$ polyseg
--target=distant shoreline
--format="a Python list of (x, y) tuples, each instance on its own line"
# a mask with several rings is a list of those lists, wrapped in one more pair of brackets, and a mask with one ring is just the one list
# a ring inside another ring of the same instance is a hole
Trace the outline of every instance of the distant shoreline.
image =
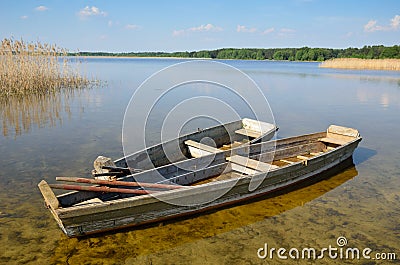
[[(141, 56), (112, 56), (104, 55), (106, 56), (100, 55), (90, 55), (88, 56), (76, 55), (71, 57), (84, 58), (99, 58), (118, 59), (116, 58), (127, 59), (131, 58), (134, 59), (180, 59), (199, 60), (215, 60), (211, 58), (203, 58), (177, 57), (166, 57), (148, 56), (149, 57)], [(214, 59), (217, 60), (219, 59)]]
[(93, 55), (81, 56), (77, 55), (75, 56), (83, 59), (90, 58), (122, 59), (166, 59), (189, 60), (222, 60), (227, 61), (231, 60), (246, 61), (255, 61), (286, 62), (291, 62), (314, 63), (320, 63), (319, 67), (322, 68), (347, 69), (350, 70), (379, 70), (400, 71), (400, 59), (369, 59), (347, 58), (337, 58), (328, 60), (323, 62), (317, 61), (299, 61), (277, 60), (271, 60), (267, 59), (263, 60), (247, 59), (228, 59), (206, 58), (177, 57), (170, 56), (172, 57), (144, 56), (119, 56), (97, 55)]
[(87, 51), (82, 51), (75, 53), (68, 53), (72, 56), (98, 56), (110, 58), (112, 57), (123, 58), (160, 58), (207, 59), (230, 60), (255, 60), (260, 61), (265, 60), (288, 61), (298, 61), (321, 62), (336, 58), (353, 58), (376, 59), (385, 59), (393, 58), (400, 59), (400, 50), (398, 46), (390, 46), (377, 45), (373, 46), (365, 46), (361, 48), (348, 48), (344, 49), (322, 48), (300, 47), (302, 48), (223, 48), (211, 50), (186, 51), (164, 52), (151, 51), (141, 52), (105, 52), (99, 51), (95, 52)]

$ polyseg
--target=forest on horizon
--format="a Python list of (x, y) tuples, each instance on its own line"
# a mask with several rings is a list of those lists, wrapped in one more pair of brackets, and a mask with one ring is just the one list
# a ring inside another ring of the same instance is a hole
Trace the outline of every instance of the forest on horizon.
[(213, 50), (190, 51), (174, 52), (122, 52), (118, 53), (104, 52), (82, 52), (72, 53), (69, 55), (82, 56), (101, 56), (124, 57), (167, 57), (190, 58), (230, 59), (249, 60), (277, 60), (300, 61), (323, 61), (336, 58), (350, 58), (373, 59), (400, 59), (400, 46), (396, 45), (392, 46), (374, 45), (376, 46), (365, 46), (361, 48), (354, 48), (350, 47), (345, 49), (321, 48), (312, 48), (308, 47), (294, 48), (225, 48)]

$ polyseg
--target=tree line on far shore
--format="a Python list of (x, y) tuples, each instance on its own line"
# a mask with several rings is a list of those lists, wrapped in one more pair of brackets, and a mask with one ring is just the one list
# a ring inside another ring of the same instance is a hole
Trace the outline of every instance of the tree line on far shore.
[(252, 60), (277, 60), (300, 61), (323, 61), (336, 58), (350, 58), (373, 59), (400, 59), (400, 46), (397, 45), (389, 47), (381, 45), (377, 46), (365, 46), (362, 48), (333, 49), (329, 48), (312, 48), (308, 47), (296, 48), (270, 48), (266, 49), (262, 48), (225, 48), (214, 50), (210, 50), (175, 52), (126, 52), (120, 53), (98, 52), (81, 52), (70, 54), (72, 55), (85, 56), (104, 56), (127, 57), (168, 57), (191, 58), (229, 59)]

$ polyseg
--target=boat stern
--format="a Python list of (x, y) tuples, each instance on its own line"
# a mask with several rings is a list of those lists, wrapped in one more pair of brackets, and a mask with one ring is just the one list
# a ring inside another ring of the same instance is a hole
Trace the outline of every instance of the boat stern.
[(55, 195), (51, 188), (45, 180), (42, 180), (38, 185), (40, 191), (44, 199), (45, 205), (47, 209), (49, 209), (57, 223), (64, 233), (68, 235), (68, 233), (66, 230), (62, 221), (59, 217), (57, 213), (57, 209), (59, 209), (61, 205), (58, 199)]

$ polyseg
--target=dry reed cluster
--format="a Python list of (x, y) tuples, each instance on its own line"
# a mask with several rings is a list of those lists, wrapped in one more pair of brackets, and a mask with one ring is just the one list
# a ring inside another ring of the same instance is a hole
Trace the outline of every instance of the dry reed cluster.
[(27, 43), (22, 40), (9, 39), (5, 38), (1, 43), (0, 50), (0, 96), (36, 94), (42, 94), (56, 91), (65, 88), (80, 88), (88, 85), (89, 81), (79, 73), (79, 63), (72, 66), (70, 60), (67, 56), (67, 51), (58, 47), (55, 45), (43, 44), (39, 42), (33, 43)]
[(332, 68), (353, 69), (362, 69), (381, 70), (385, 70), (400, 71), (400, 59), (369, 59), (347, 58), (339, 58), (330, 60), (320, 63), (320, 67), (327, 68)]

